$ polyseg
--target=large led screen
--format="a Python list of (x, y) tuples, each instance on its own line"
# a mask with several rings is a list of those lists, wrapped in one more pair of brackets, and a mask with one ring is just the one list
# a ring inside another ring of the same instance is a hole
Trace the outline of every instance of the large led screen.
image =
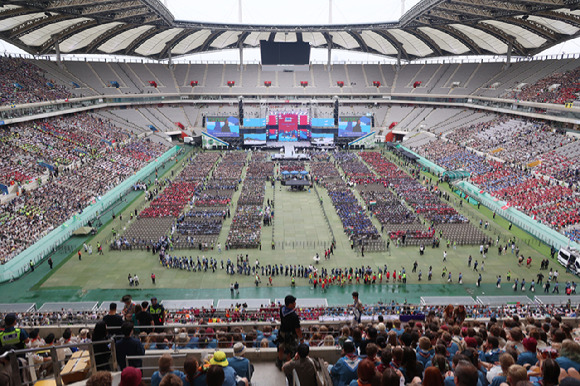
[(338, 137), (360, 137), (370, 133), (371, 125), (371, 117), (361, 116), (363, 117), (339, 117)]
[(208, 134), (212, 135), (216, 137), (239, 137), (239, 119), (235, 117), (206, 117), (206, 126)]

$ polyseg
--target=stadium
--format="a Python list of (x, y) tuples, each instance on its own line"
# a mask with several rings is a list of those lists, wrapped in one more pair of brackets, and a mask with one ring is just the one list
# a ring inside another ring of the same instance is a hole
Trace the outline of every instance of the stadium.
[[(580, 225), (580, 63), (576, 40), (580, 35), (580, 0), (436, 0), (386, 1), (359, 14), (340, 0), (313, 2), (293, 20), (259, 17), (273, 10), (282, 17), (291, 10), (253, 0), (228, 0), (209, 13), (210, 5), (153, 0), (7, 0), (0, 5), (0, 39), (6, 50), (0, 58), (0, 385), (105, 384), (183, 384), (323, 385), (460, 384), (555, 384), (580, 381), (580, 336), (577, 323)], [(298, 315), (301, 328), (284, 332), (287, 315)], [(129, 340), (139, 350), (125, 352)]]

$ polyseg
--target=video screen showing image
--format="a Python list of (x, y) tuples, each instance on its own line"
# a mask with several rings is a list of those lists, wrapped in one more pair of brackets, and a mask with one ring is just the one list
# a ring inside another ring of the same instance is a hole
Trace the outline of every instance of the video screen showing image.
[(239, 119), (235, 117), (206, 117), (206, 126), (208, 134), (212, 135), (216, 137), (239, 137)]
[(281, 114), (278, 120), (278, 140), (282, 142), (298, 142), (300, 135), (298, 127), (298, 114)]
[(243, 122), (245, 127), (261, 128), (266, 127), (266, 118), (244, 118)]
[(371, 118), (366, 116), (360, 117), (339, 117), (339, 121), (338, 134), (339, 137), (360, 137), (370, 133), (371, 125)]
[(311, 126), (314, 128), (315, 127), (334, 127), (334, 119), (332, 118), (313, 118), (311, 122)]

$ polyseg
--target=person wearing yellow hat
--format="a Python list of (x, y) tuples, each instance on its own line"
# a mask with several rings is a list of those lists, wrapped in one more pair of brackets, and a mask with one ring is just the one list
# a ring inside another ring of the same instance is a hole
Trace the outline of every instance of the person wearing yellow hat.
[(217, 365), (223, 367), (225, 378), (222, 386), (248, 386), (248, 380), (239, 376), (235, 370), (235, 369), (230, 366), (226, 355), (223, 351), (216, 351), (213, 356), (209, 361), (210, 365)]

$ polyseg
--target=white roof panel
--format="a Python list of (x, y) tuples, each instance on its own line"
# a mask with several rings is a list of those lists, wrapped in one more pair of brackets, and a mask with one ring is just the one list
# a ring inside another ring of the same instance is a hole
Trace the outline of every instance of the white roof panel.
[(362, 31), (361, 36), (367, 46), (374, 49), (383, 54), (388, 55), (392, 55), (397, 54), (397, 50), (388, 40), (376, 33), (371, 31)]
[(13, 28), (19, 25), (28, 21), (36, 19), (43, 16), (46, 17), (43, 12), (35, 13), (23, 15), (16, 16), (0, 20), (0, 31), (5, 31)]
[(103, 44), (99, 47), (99, 51), (107, 53), (113, 53), (126, 48), (131, 42), (145, 32), (156, 27), (149, 25), (144, 25), (123, 32), (110, 39)]
[(203, 44), (211, 34), (211, 30), (200, 30), (188, 36), (182, 40), (176, 45), (174, 47), (171, 51), (174, 54), (184, 54), (193, 50), (197, 48)]
[(96, 37), (112, 28), (124, 23), (118, 22), (113, 22), (105, 24), (96, 26), (82, 31), (72, 36), (60, 43), (60, 50), (65, 53), (74, 51), (82, 48), (90, 44)]
[(464, 54), (469, 52), (469, 48), (460, 41), (454, 37), (443, 31), (438, 30), (434, 28), (428, 27), (421, 27), (418, 29), (425, 33), (438, 45), (440, 49), (453, 54)]
[(543, 25), (548, 28), (549, 28), (558, 33), (566, 35), (573, 35), (579, 31), (580, 29), (574, 26), (569, 24), (562, 21), (541, 17), (529, 15), (529, 19)]
[(514, 37), (523, 47), (528, 48), (537, 48), (543, 45), (546, 41), (548, 40), (519, 26), (499, 21), (493, 20), (488, 20), (481, 23), (489, 24), (504, 31), (505, 33)]
[(313, 46), (319, 46), (327, 44), (327, 42), (323, 34), (319, 32), (304, 32), (302, 33), (303, 41), (308, 42)]
[(356, 40), (349, 33), (345, 32), (332, 32), (329, 34), (333, 37), (332, 38), (333, 43), (338, 45), (346, 49), (352, 49), (360, 47), (360, 46)]
[(409, 54), (420, 57), (424, 57), (429, 55), (433, 53), (432, 49), (420, 39), (413, 35), (405, 31), (398, 29), (391, 29), (387, 31), (398, 40), (402, 45), (404, 50)]
[(33, 31), (21, 37), (20, 40), (25, 44), (32, 46), (40, 46), (45, 43), (50, 39), (52, 35), (56, 34), (69, 27), (73, 25), (82, 21), (91, 20), (88, 18), (77, 18), (73, 19), (67, 20), (49, 24), (43, 27)]
[(469, 26), (458, 24), (451, 24), (450, 26), (464, 33), (476, 43), (481, 48), (494, 53), (499, 54), (503, 54), (507, 53), (507, 45), (497, 38), (484, 31)]
[(172, 28), (159, 33), (158, 33), (145, 41), (134, 51), (137, 53), (145, 56), (149, 56), (160, 53), (165, 47), (166, 43), (168, 42), (178, 34), (184, 30), (181, 28)]
[(270, 32), (252, 32), (245, 38), (244, 43), (247, 45), (253, 46), (255, 47), (259, 45), (260, 40), (268, 40), (270, 36)]
[(229, 46), (237, 42), (239, 38), (239, 35), (243, 32), (239, 31), (226, 31), (217, 37), (209, 46), (221, 49)]
[(290, 32), (286, 33), (282, 32), (279, 32), (275, 34), (274, 41), (277, 42), (296, 42), (297, 38), (296, 33)]

